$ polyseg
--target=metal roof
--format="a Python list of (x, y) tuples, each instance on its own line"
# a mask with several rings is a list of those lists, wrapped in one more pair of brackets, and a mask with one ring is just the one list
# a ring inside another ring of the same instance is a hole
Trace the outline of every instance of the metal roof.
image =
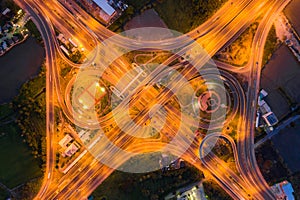
[(110, 16), (115, 12), (115, 9), (111, 6), (108, 4), (106, 0), (94, 0), (94, 1), (104, 12)]

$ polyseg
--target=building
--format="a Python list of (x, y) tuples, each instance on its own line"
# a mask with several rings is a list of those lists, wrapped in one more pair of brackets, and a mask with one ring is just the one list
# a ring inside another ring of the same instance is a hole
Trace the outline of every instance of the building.
[(57, 37), (57, 39), (63, 43), (64, 44), (66, 44), (66, 39), (65, 39), (63, 34), (60, 33)]
[(2, 44), (2, 49), (5, 50), (8, 48), (7, 44), (4, 40)]
[(292, 185), (287, 181), (283, 181), (281, 182), (276, 184), (271, 187), (271, 188), (276, 196), (278, 200), (295, 200), (294, 193), (293, 195), (294, 191)]
[(76, 48), (79, 46), (70, 38), (68, 39), (71, 44)]
[(259, 95), (261, 99), (267, 96), (269, 94), (263, 89), (262, 88)]
[(115, 10), (112, 6), (110, 6), (106, 0), (93, 0), (96, 4), (99, 7), (110, 17), (112, 17), (116, 11)]
[(66, 134), (63, 139), (62, 138), (59, 142), (59, 145), (64, 148), (66, 148), (68, 145), (73, 139), (69, 134)]
[(11, 39), (7, 39), (6, 41), (9, 46), (12, 46), (14, 43), (15, 42)]
[(273, 126), (277, 124), (278, 123), (278, 119), (277, 118), (273, 112), (269, 112), (267, 113), (262, 116), (264, 120), (268, 126)]
[(200, 183), (195, 183), (179, 189), (175, 192), (169, 194), (163, 199), (168, 200), (207, 200), (205, 192), (203, 186), (202, 182), (198, 182)]
[(260, 100), (258, 104), (260, 107), (260, 109), (263, 114), (271, 112), (271, 109), (267, 103), (263, 100), (261, 100), (261, 102)]
[(60, 47), (67, 56), (71, 55), (70, 54), (68, 50), (62, 45), (60, 45)]
[(80, 145), (76, 142), (74, 142), (70, 144), (65, 150), (63, 154), (63, 156), (67, 156), (70, 157), (77, 152), (80, 147)]
[(9, 10), (11, 9), (7, 8), (2, 12), (2, 15), (5, 15), (11, 11)]
[(93, 0), (94, 4), (96, 4), (97, 8), (95, 9), (97, 10), (100, 17), (106, 24), (110, 24), (109, 23), (113, 17), (117, 14), (116, 10), (105, 0)]

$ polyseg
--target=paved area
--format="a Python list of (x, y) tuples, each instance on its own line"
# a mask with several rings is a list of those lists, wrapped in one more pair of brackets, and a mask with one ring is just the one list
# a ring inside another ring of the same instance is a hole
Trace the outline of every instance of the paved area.
[(300, 31), (300, 11), (299, 13), (300, 7), (300, 0), (292, 0), (289, 5), (285, 8), (284, 12), (288, 18), (291, 22), (298, 33), (299, 35)]
[(272, 138), (272, 140), (275, 146), (279, 153), (282, 157), (290, 170), (294, 173), (300, 171), (300, 158), (299, 154), (300, 140), (300, 131), (299, 133), (300, 125), (300, 120), (296, 120), (294, 127), (289, 126), (284, 129), (283, 129), (276, 135)]
[(279, 120), (283, 118), (290, 110), (291, 103), (300, 102), (300, 78), (300, 65), (295, 58), (286, 45), (282, 45), (274, 54), (269, 62), (262, 71), (261, 84), (261, 88), (265, 89), (269, 94), (266, 98), (266, 100), (270, 106), (273, 112), (275, 113)]
[[(147, 40), (156, 40), (168, 38), (173, 37), (173, 33), (171, 31), (167, 30), (167, 26), (166, 25), (159, 16), (154, 9), (150, 9), (145, 11), (140, 15), (135, 17), (127, 23), (124, 27), (125, 30), (129, 30), (138, 28), (147, 27), (155, 27), (166, 28), (166, 30), (164, 30), (157, 32), (145, 32), (142, 30), (138, 31), (144, 36), (142, 37), (147, 37)], [(134, 36), (137, 38), (140, 36), (136, 35)]]

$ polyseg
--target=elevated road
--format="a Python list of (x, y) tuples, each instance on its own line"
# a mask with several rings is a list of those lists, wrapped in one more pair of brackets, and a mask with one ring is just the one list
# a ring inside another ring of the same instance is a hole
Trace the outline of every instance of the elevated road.
[[(76, 199), (79, 193), (83, 197), (87, 197), (93, 189), (99, 185), (113, 170), (100, 163), (93, 161), (93, 157), (89, 154), (73, 169), (67, 174), (63, 178), (62, 182), (56, 187), (49, 188), (51, 181), (51, 173), (54, 167), (53, 165), (54, 147), (51, 138), (54, 132), (54, 109), (53, 105), (54, 89), (56, 87), (56, 92), (63, 109), (69, 118), (68, 110), (61, 99), (60, 82), (59, 84), (57, 69), (54, 62), (56, 57), (55, 36), (54, 31), (49, 20), (45, 19), (46, 13), (51, 14), (46, 6), (45, 2), (38, 1), (38, 6), (32, 2), (18, 1), (21, 7), (25, 8), (34, 18), (45, 40), (47, 57), (47, 135), (47, 172), (50, 174), (44, 182), (43, 187), (37, 197), (40, 199), (53, 199), (57, 198), (70, 199)], [(266, 1), (250, 0), (248, 1), (235, 1), (240, 3), (233, 8), (231, 14), (224, 15), (222, 18), (218, 16), (212, 20), (213, 26), (208, 23), (204, 24), (204, 33), (197, 29), (193, 32), (178, 38), (167, 39), (166, 41), (137, 41), (120, 36), (114, 37), (112, 41), (121, 46), (132, 48), (135, 47), (157, 49), (162, 47), (158, 44), (163, 44), (163, 47), (172, 49), (182, 47), (184, 51), (193, 47), (184, 48), (190, 44), (186, 38), (192, 37), (205, 47), (209, 55), (212, 56), (234, 36), (261, 14), (267, 11), (270, 13), (276, 10), (276, 5), (280, 5), (278, 10), (283, 8), (284, 4), (282, 1)], [(248, 159), (247, 152), (243, 153), (239, 153), (239, 157), (246, 156), (246, 158), (241, 160), (240, 164), (244, 175), (247, 179), (246, 184), (253, 183), (256, 187), (254, 194), (258, 194), (271, 199), (274, 197), (269, 191), (257, 167), (254, 171), (247, 167), (244, 161)], [(130, 137), (123, 134), (118, 129), (114, 129), (109, 139), (118, 143), (120, 148), (129, 149)], [(89, 28), (97, 35), (98, 39), (103, 39), (111, 36), (111, 32), (94, 22), (85, 21), (81, 19), (87, 25), (96, 25)], [(157, 97), (156, 102), (163, 104), (173, 95), (166, 91)], [(145, 151), (155, 151), (160, 149), (160, 144), (152, 145), (143, 146), (143, 150), (138, 149), (136, 153), (141, 153)], [(236, 198), (248, 198), (242, 191), (234, 190), (232, 187), (225, 190), (232, 195), (236, 195)], [(219, 174), (217, 177), (224, 187), (230, 185), (230, 181), (226, 175)], [(181, 155), (191, 163), (191, 157), (195, 161), (194, 165), (200, 164), (196, 160), (197, 153)], [(114, 155), (119, 157), (114, 163), (118, 166), (130, 158)], [(57, 7), (62, 14), (67, 18), (74, 19), (63, 7)], [(201, 67), (205, 63), (207, 62), (208, 58), (197, 58), (197, 65)], [(143, 120), (149, 111), (148, 108), (140, 112), (139, 120)], [(161, 66), (156, 69), (151, 77), (155, 77), (164, 70)], [(187, 68), (182, 73), (188, 76), (192, 76), (194, 72)], [(155, 79), (146, 79), (141, 84), (142, 86), (155, 81)], [(255, 165), (255, 155), (253, 161), (253, 155), (249, 156), (250, 164)], [(110, 159), (114, 159), (108, 152), (101, 156)], [(181, 137), (182, 142), (190, 142), (188, 138)], [(124, 110), (124, 103), (119, 106), (120, 112)], [(172, 88), (181, 87), (173, 83)], [(169, 62), (178, 58), (176, 57), (171, 57)], [(245, 148), (241, 145), (239, 151), (250, 147)], [(211, 162), (218, 158), (210, 157)], [(260, 34), (266, 35), (266, 31), (262, 31)], [(90, 181), (86, 181), (89, 177), (94, 177)], [(57, 1), (46, 1), (55, 4)], [(270, 16), (267, 25), (271, 23)], [(181, 82), (179, 76), (176, 82)], [(206, 170), (199, 165), (200, 170)], [(247, 142), (248, 138), (240, 141)], [(90, 17), (84, 20), (92, 20)], [(191, 146), (196, 148), (197, 144)], [(195, 148), (190, 151), (195, 152)], [(264, 186), (262, 191), (260, 186)], [(142, 97), (143, 92), (139, 93)], [(62, 23), (57, 20), (56, 23)], [(175, 112), (177, 110), (168, 110)], [(230, 5), (226, 4), (225, 8)], [(249, 146), (246, 142), (245, 146)], [(249, 125), (252, 125), (250, 120)], [(126, 147), (124, 145), (126, 140)], [(82, 170), (76, 171), (81, 168)]]

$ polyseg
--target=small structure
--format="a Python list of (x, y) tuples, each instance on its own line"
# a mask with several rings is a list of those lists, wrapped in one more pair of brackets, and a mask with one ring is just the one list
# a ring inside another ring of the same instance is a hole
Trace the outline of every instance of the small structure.
[(258, 104), (260, 107), (260, 109), (263, 114), (266, 113), (271, 112), (271, 109), (267, 103), (263, 100), (261, 100), (261, 102), (260, 100)]
[(109, 4), (108, 3), (106, 0), (93, 0), (94, 4), (98, 5), (97, 6), (96, 9), (98, 12), (101, 19), (107, 24), (108, 24), (113, 17), (117, 14), (116, 10)]
[(261, 98), (261, 99), (267, 96), (269, 94), (263, 89), (262, 88), (259, 95)]
[(15, 36), (13, 36), (12, 39), (15, 43), (19, 42), (19, 37)]
[(277, 124), (278, 123), (278, 119), (277, 118), (273, 112), (269, 112), (267, 113), (262, 116), (265, 121), (266, 122), (268, 126), (273, 126)]
[(7, 39), (6, 41), (9, 46), (12, 46), (14, 43), (15, 42), (11, 39)]
[(207, 200), (203, 186), (202, 182), (198, 182), (200, 183), (195, 183), (179, 189), (175, 192), (169, 194), (163, 199), (168, 200)]
[(112, 17), (115, 12), (115, 9), (106, 2), (108, 1), (102, 0), (94, 0), (94, 1), (97, 5), (98, 6), (108, 15), (111, 17)]
[(62, 45), (60, 45), (60, 47), (67, 56), (71, 55), (70, 54), (68, 50)]
[(68, 134), (66, 134), (63, 139), (62, 138), (59, 142), (59, 145), (64, 148), (66, 148), (69, 142), (70, 142), (74, 139)]
[(7, 8), (2, 12), (2, 15), (5, 15), (11, 11), (9, 10), (11, 9)]
[(257, 129), (260, 125), (260, 112), (257, 112), (256, 120), (255, 125), (255, 126)]
[(71, 44), (76, 48), (79, 46), (70, 38), (68, 39)]
[(67, 156), (70, 157), (77, 152), (80, 147), (80, 145), (76, 142), (74, 142), (70, 144), (65, 150), (63, 154), (63, 156)]
[(2, 44), (2, 49), (5, 50), (8, 48), (7, 44), (4, 40)]
[(275, 194), (276, 195), (276, 199), (281, 200), (295, 200), (295, 198), (293, 194), (294, 192), (292, 185), (287, 181), (286, 180), (272, 186), (271, 188)]
[(60, 33), (57, 37), (57, 39), (63, 43), (64, 44), (66, 44), (66, 39), (65, 39), (63, 34)]
[(278, 122), (278, 120), (276, 116), (272, 111), (270, 107), (266, 102), (264, 99), (268, 94), (264, 89), (260, 89), (262, 90), (259, 93), (258, 100), (259, 110), (257, 113), (256, 124), (256, 128), (260, 126), (260, 121), (259, 121), (261, 114), (263, 119), (269, 128), (267, 129), (272, 130), (273, 130), (273, 128), (272, 126), (277, 124)]

